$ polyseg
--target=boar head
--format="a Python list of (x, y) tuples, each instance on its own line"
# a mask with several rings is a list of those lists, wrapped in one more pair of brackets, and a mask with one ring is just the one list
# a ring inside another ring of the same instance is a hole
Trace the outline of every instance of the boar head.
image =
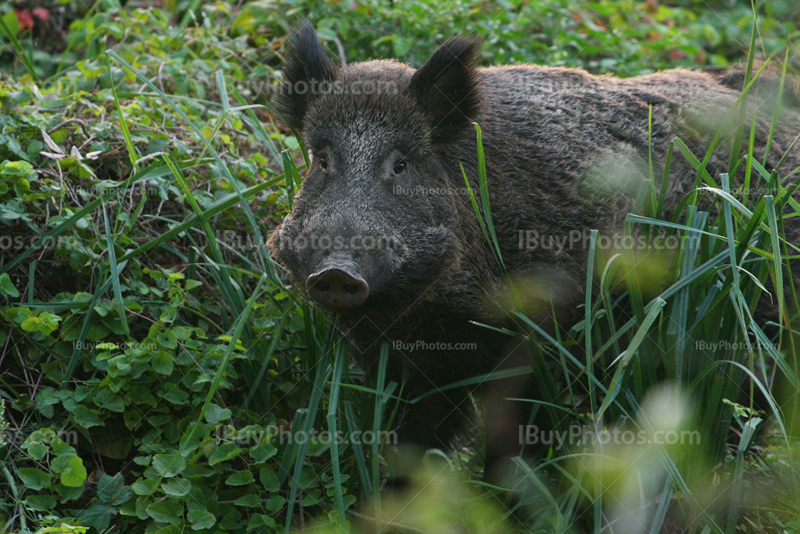
[(291, 37), (283, 70), (286, 82), (278, 99), (278, 109), (283, 118), (301, 134), (312, 163), (290, 213), (269, 240), (274, 258), (286, 268), (293, 281), (324, 309), (342, 313), (366, 313), (373, 310), (406, 309), (447, 279), (446, 273), (459, 264), (463, 238), (458, 235), (459, 220), (454, 189), (465, 184), (453, 152), (456, 145), (475, 139), (471, 122), (478, 111), (480, 100), (474, 66), (478, 43), (470, 39), (451, 39), (442, 44), (418, 71), (398, 62), (382, 60), (337, 67), (328, 59), (313, 28), (308, 23)]

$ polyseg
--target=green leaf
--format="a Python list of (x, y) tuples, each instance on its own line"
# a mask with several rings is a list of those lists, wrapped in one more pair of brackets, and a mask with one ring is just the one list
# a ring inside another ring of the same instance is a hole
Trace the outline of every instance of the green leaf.
[(77, 456), (74, 456), (70, 458), (66, 469), (62, 470), (61, 475), (61, 482), (64, 486), (71, 487), (82, 487), (87, 477), (87, 472), (85, 467), (81, 458)]
[(189, 399), (189, 395), (184, 391), (176, 387), (172, 387), (167, 393), (163, 394), (163, 399), (172, 404), (179, 405), (184, 405), (188, 404)]
[(52, 474), (35, 468), (18, 468), (18, 477), (22, 480), (26, 487), (32, 490), (38, 490), (43, 488), (49, 486), (52, 480)]
[(168, 495), (179, 497), (187, 495), (190, 491), (192, 487), (191, 481), (186, 478), (177, 478), (166, 481), (162, 484), (161, 489)]
[(57, 502), (53, 496), (49, 495), (28, 495), (25, 500), (25, 501), (29, 507), (35, 510), (43, 512), (51, 512), (55, 509)]
[(192, 334), (195, 330), (191, 327), (181, 326), (174, 326), (171, 330), (175, 335), (178, 339), (184, 341), (190, 338)]
[(98, 482), (97, 489), (98, 497), (102, 502), (114, 505), (121, 505), (128, 501), (133, 496), (133, 489), (129, 486), (125, 486), (123, 477), (121, 473), (117, 473), (114, 477), (105, 474), (101, 476)]
[(249, 507), (254, 507), (258, 505), (259, 499), (258, 495), (254, 494), (250, 494), (237, 498), (234, 503), (234, 504), (238, 506)]
[(198, 421), (193, 421), (188, 425), (186, 430), (181, 437), (179, 449), (182, 455), (190, 455), (210, 433), (210, 429)]
[(146, 513), (153, 519), (158, 522), (167, 523), (174, 525), (180, 525), (183, 512), (183, 504), (174, 500), (165, 500), (150, 504), (146, 509)]
[(38, 316), (28, 317), (20, 326), (24, 330), (30, 332), (40, 332), (45, 335), (48, 335), (58, 328), (58, 323), (62, 320), (59, 316), (45, 312), (43, 312)]
[(286, 498), (281, 495), (273, 495), (265, 504), (265, 510), (272, 512), (278, 512), (281, 510), (283, 510), (286, 503)]
[(174, 333), (170, 329), (164, 330), (164, 332), (157, 334), (156, 338), (162, 346), (166, 348), (173, 349), (177, 348), (177, 339)]
[(192, 530), (198, 530), (211, 528), (216, 522), (215, 516), (209, 512), (204, 510), (190, 510), (187, 515), (188, 520), (192, 525)]
[(84, 525), (93, 527), (99, 531), (101, 531), (108, 528), (113, 517), (117, 515), (118, 511), (117, 509), (106, 504), (102, 504), (98, 503), (93, 505), (80, 514), (80, 517)]
[(153, 368), (157, 373), (168, 376), (172, 374), (174, 366), (172, 353), (164, 351), (158, 351), (153, 355), (152, 364)]
[(52, 440), (51, 445), (54, 454), (61, 456), (74, 456), (77, 454), (75, 448), (68, 444), (60, 438), (56, 438)]
[(158, 480), (154, 479), (139, 479), (131, 485), (132, 490), (138, 495), (148, 495), (152, 493), (158, 485)]
[(275, 520), (270, 517), (262, 514), (253, 514), (250, 519), (246, 528), (247, 533), (258, 528), (260, 531), (264, 529), (270, 529), (276, 526)]
[(35, 402), (36, 407), (43, 416), (50, 418), (52, 418), (54, 414), (54, 405), (58, 403), (59, 399), (54, 389), (50, 387), (45, 387), (36, 395)]
[(80, 426), (87, 429), (96, 426), (104, 426), (104, 421), (88, 408), (84, 405), (77, 405), (72, 412), (74, 422)]
[(256, 463), (262, 463), (274, 456), (277, 452), (277, 448), (271, 445), (257, 444), (250, 448), (248, 451), (250, 455)]
[(153, 459), (152, 465), (158, 475), (168, 478), (174, 477), (181, 473), (186, 468), (186, 460), (178, 454), (156, 454)]
[(251, 471), (247, 470), (243, 470), (235, 473), (230, 476), (226, 479), (226, 484), (232, 486), (240, 486), (248, 484), (254, 481), (254, 477)]
[(107, 389), (103, 389), (95, 396), (94, 400), (95, 404), (110, 411), (122, 413), (124, 411), (125, 405), (123, 398), (113, 393)]
[(60, 483), (55, 485), (56, 490), (62, 497), (62, 502), (73, 500), (80, 498), (84, 490), (83, 486), (77, 487), (68, 487)]
[(318, 490), (314, 490), (304, 496), (301, 502), (302, 506), (313, 506), (319, 503), (322, 499), (321, 492)]
[(20, 325), (28, 319), (34, 316), (33, 312), (29, 308), (25, 307), (13, 307), (15, 308), (8, 309), (4, 311), (5, 315), (14, 322), (19, 325)]
[(15, 298), (19, 297), (19, 292), (13, 284), (10, 277), (7, 273), (2, 273), (0, 276), (0, 294), (4, 294), (9, 296)]
[(224, 409), (217, 405), (212, 403), (209, 406), (205, 414), (205, 419), (212, 424), (216, 424), (223, 420), (228, 420), (231, 416), (231, 410), (227, 409)]
[(215, 450), (209, 458), (209, 465), (213, 466), (217, 464), (233, 458), (239, 455), (242, 451), (239, 447), (232, 443), (223, 443)]
[(76, 456), (75, 454), (64, 454), (51, 459), (50, 464), (51, 472), (60, 474), (63, 471), (69, 467), (69, 462), (72, 458)]
[(203, 284), (201, 281), (197, 280), (187, 280), (185, 283), (185, 287), (187, 291), (188, 291), (196, 287), (202, 286)]
[(259, 478), (265, 490), (271, 493), (277, 492), (280, 488), (280, 483), (278, 478), (276, 474), (272, 469), (265, 467), (260, 470), (259, 474)]
[[(6, 26), (11, 33), (11, 35), (7, 36), (10, 39), (17, 36), (20, 30), (19, 25), (19, 21), (16, 15), (15, 10), (8, 10), (3, 16), (3, 20)], [(10, 163), (17, 163), (15, 162), (7, 162)], [(5, 171), (5, 168), (2, 169)]]
[(40, 443), (32, 443), (27, 450), (29, 455), (35, 460), (41, 460), (46, 455), (48, 451), (48, 447)]

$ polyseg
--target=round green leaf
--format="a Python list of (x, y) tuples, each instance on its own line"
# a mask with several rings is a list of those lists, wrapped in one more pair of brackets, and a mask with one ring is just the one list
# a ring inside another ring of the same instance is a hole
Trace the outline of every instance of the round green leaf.
[(239, 455), (242, 451), (239, 447), (232, 443), (223, 443), (213, 452), (209, 459), (209, 465), (213, 466), (224, 461), (231, 459)]
[(178, 454), (156, 454), (153, 459), (152, 465), (158, 475), (168, 478), (174, 477), (181, 473), (186, 468), (186, 460)]
[(56, 507), (57, 501), (52, 495), (30, 495), (26, 497), (25, 501), (29, 507), (35, 510), (45, 512), (50, 512)]
[(22, 480), (26, 487), (32, 490), (38, 490), (48, 486), (52, 480), (52, 474), (46, 472), (35, 468), (18, 468), (18, 477)]
[(265, 490), (271, 493), (277, 492), (280, 488), (280, 483), (278, 478), (276, 474), (272, 469), (266, 467), (259, 470), (259, 478)]
[(209, 512), (204, 510), (190, 510), (187, 515), (189, 521), (192, 525), (192, 530), (198, 530), (211, 528), (216, 522), (215, 516)]
[(164, 482), (161, 487), (164, 492), (168, 495), (179, 497), (185, 496), (190, 492), (192, 485), (189, 479), (183, 478), (176, 478)]
[(250, 494), (243, 496), (236, 499), (234, 504), (238, 506), (249, 507), (254, 507), (258, 505), (259, 499), (258, 495), (254, 494)]
[(81, 458), (77, 456), (72, 456), (69, 461), (66, 468), (61, 473), (61, 482), (64, 486), (71, 487), (82, 487), (87, 477), (87, 472), (85, 467)]
[(165, 500), (150, 504), (146, 509), (146, 513), (153, 519), (158, 522), (167, 523), (174, 525), (180, 525), (183, 512), (183, 504), (173, 500)]
[(232, 486), (240, 486), (248, 484), (254, 481), (254, 477), (251, 471), (247, 470), (243, 470), (235, 473), (228, 477), (225, 484)]

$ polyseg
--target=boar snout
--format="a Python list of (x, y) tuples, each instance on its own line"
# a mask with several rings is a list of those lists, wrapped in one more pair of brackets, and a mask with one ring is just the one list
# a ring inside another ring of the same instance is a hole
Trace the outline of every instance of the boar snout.
[(316, 302), (324, 306), (335, 309), (345, 309), (357, 307), (364, 303), (369, 294), (369, 286), (360, 273), (356, 262), (340, 259), (323, 262), (318, 270), (307, 278), (306, 285), (309, 296)]

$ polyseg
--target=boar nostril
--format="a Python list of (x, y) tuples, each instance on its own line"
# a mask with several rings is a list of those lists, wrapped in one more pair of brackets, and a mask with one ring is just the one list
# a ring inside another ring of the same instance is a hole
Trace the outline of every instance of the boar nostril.
[(315, 301), (324, 306), (341, 309), (358, 307), (365, 301), (369, 294), (369, 287), (354, 265), (349, 263), (340, 265), (331, 265), (324, 267), (308, 277), (306, 284), (309, 296)]
[(326, 292), (330, 289), (330, 284), (322, 280), (320, 280), (316, 282), (315, 287), (318, 291)]

